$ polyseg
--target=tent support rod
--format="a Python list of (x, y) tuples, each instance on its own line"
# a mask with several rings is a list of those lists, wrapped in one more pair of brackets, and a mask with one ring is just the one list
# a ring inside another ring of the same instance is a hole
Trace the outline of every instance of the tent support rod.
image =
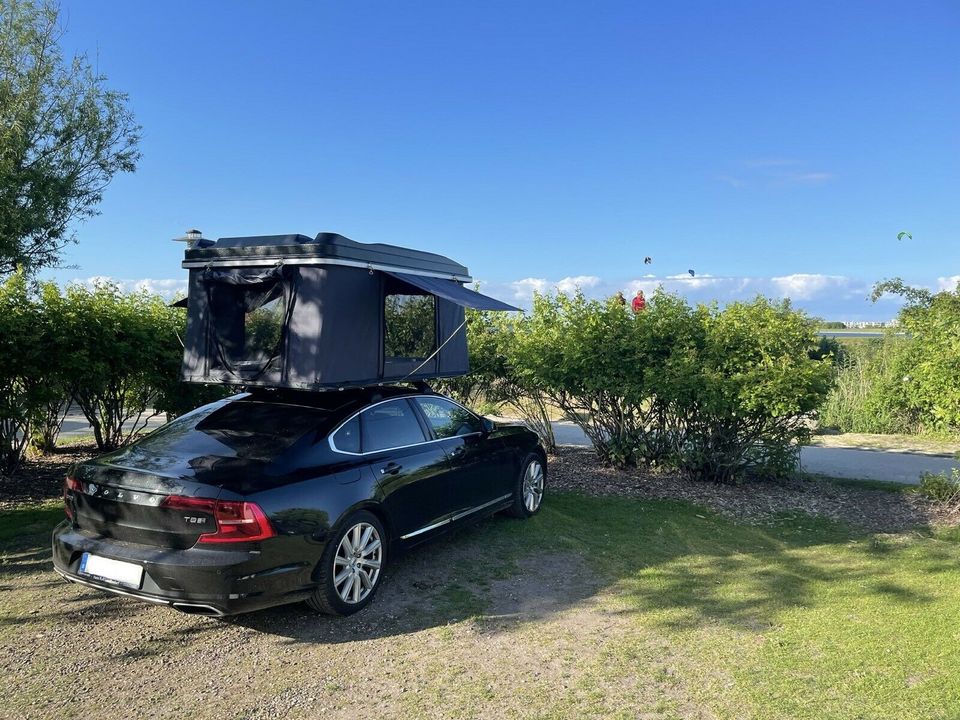
[(465, 319), (444, 341), (439, 347), (418, 366), (399, 381), (400, 382), (404, 382), (414, 375), (435, 357), (449, 341), (453, 339), (461, 329), (465, 327), (467, 320)]

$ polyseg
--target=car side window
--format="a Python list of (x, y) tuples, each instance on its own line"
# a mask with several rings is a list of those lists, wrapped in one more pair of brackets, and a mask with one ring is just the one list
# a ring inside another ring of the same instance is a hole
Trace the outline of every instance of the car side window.
[(334, 447), (342, 452), (357, 453), (361, 453), (360, 421), (359, 416), (355, 416), (348, 421), (336, 431), (332, 438)]
[(361, 413), (361, 446), (364, 453), (412, 445), (424, 442), (426, 438), (413, 409), (406, 400), (396, 400), (371, 407)]
[(442, 398), (430, 397), (424, 397), (415, 399), (434, 431), (438, 438), (445, 438), (473, 434), (481, 431), (482, 427), (480, 419), (472, 413), (460, 406)]

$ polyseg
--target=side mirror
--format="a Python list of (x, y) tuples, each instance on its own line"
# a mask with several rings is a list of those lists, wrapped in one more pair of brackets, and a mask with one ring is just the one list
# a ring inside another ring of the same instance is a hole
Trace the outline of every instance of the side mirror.
[(483, 416), (481, 419), (483, 433), (488, 434), (494, 430), (496, 426), (494, 422)]

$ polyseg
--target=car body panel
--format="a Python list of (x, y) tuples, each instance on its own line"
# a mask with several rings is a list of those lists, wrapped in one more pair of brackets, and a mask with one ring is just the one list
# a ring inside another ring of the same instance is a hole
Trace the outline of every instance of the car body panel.
[[(245, 394), (201, 408), (124, 449), (76, 466), (73, 475), (84, 484), (83, 490), (67, 494), (74, 518), (60, 524), (53, 534), (54, 566), (63, 577), (103, 589), (172, 605), (193, 603), (213, 609), (207, 614), (228, 614), (303, 599), (316, 588), (318, 564), (330, 535), (357, 509), (369, 509), (383, 521), (391, 554), (464, 523), (471, 522), (509, 506), (522, 459), (531, 451), (544, 455), (535, 435), (522, 427), (482, 425), (482, 432), (437, 440), (424, 422), (424, 441), (407, 446), (366, 453), (340, 453), (328, 438), (348, 417), (378, 404), (422, 395), (408, 391), (377, 389), (377, 393), (348, 392), (318, 399), (318, 407), (291, 403), (289, 398)], [(277, 535), (258, 541), (214, 545), (199, 541), (211, 525), (202, 513), (164, 508), (160, 504), (167, 495), (257, 503)], [(121, 587), (78, 573), (83, 552), (141, 565), (145, 574), (140, 588)], [(273, 439), (271, 426), (260, 427), (249, 414), (286, 424)]]

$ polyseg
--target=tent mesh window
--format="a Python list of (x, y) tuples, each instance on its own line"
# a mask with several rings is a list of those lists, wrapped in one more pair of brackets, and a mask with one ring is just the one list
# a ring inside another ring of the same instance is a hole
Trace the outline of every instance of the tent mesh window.
[(234, 271), (206, 273), (205, 278), (210, 309), (217, 322), (211, 326), (211, 340), (215, 348), (213, 366), (226, 371), (235, 377), (243, 379), (256, 379), (268, 371), (278, 369), (285, 328), (289, 320), (292, 298), (290, 283), (277, 268), (266, 272), (250, 273)]
[(434, 295), (390, 293), (384, 296), (384, 356), (386, 361), (424, 361), (436, 350), (437, 321), (436, 314), (436, 299)]
[(283, 294), (278, 295), (244, 314), (244, 341), (242, 357), (238, 364), (242, 367), (262, 368), (276, 353), (281, 340), (286, 309)]

